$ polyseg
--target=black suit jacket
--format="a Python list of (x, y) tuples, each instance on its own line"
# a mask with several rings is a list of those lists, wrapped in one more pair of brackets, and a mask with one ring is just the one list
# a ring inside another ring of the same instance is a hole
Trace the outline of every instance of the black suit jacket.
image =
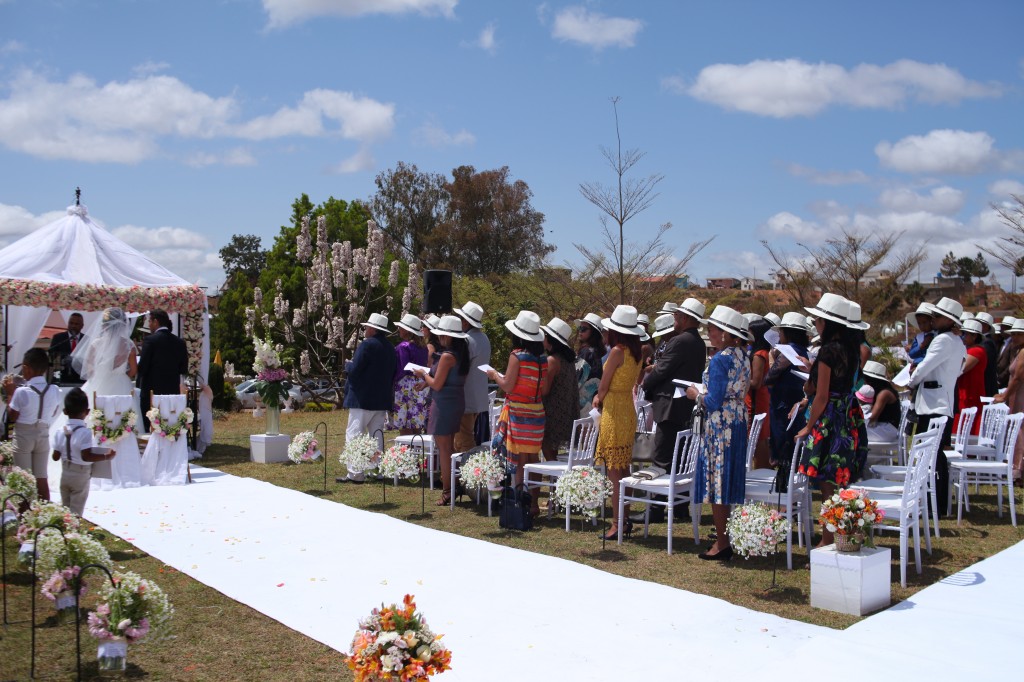
[(157, 395), (176, 394), (180, 393), (180, 376), (188, 374), (188, 357), (185, 342), (165, 328), (163, 328), (145, 337), (138, 366), (137, 384), (140, 390), (142, 402), (148, 407), (150, 391)]
[[(70, 363), (70, 356), (72, 352), (69, 333), (65, 331), (55, 334), (51, 339), (49, 350), (49, 354), (51, 362), (59, 362), (61, 366), (61, 382), (81, 382), (82, 380), (77, 372), (75, 372)], [(79, 342), (85, 339), (85, 334), (79, 333)]]
[(673, 399), (676, 386), (672, 380), (677, 379), (700, 382), (706, 363), (707, 352), (705, 344), (696, 329), (688, 329), (669, 340), (664, 352), (644, 379), (642, 384), (647, 400), (652, 401), (652, 410), (655, 422), (670, 421), (680, 425), (686, 425), (690, 420), (695, 402), (687, 398)]

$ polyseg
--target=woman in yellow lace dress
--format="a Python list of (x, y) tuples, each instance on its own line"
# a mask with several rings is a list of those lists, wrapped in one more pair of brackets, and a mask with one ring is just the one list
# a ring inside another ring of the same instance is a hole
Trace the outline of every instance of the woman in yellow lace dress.
[(640, 328), (637, 324), (637, 310), (631, 306), (619, 305), (610, 318), (602, 320), (602, 325), (607, 332), (610, 351), (604, 364), (601, 382), (593, 401), (593, 407), (601, 411), (601, 415), (595, 465), (605, 465), (613, 486), (612, 501), (613, 524), (605, 539), (617, 539), (618, 523), (625, 523), (624, 534), (628, 537), (632, 524), (628, 521), (629, 507), (623, 510), (627, 520), (623, 521), (615, 517), (618, 511), (619, 491), (619, 482), (629, 471), (636, 428), (636, 414), (632, 392), (641, 368)]

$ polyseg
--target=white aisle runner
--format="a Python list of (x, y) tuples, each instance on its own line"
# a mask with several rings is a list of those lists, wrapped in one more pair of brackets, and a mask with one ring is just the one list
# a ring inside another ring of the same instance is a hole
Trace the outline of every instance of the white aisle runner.
[[(852, 655), (889, 676), (904, 672), (950, 674), (949, 659), (939, 651), (925, 650), (908, 658), (908, 640), (900, 632), (919, 630), (922, 647), (939, 632), (956, 633), (959, 648), (966, 637), (987, 642), (986, 664), (1016, 650), (997, 639), (1013, 632), (1003, 621), (985, 620), (986, 602), (1001, 614), (1020, 614), (1021, 594), (993, 596), (993, 581), (1017, 586), (1022, 553), (1019, 545), (971, 569), (993, 562), (1000, 581), (974, 579), (974, 587), (938, 585), (923, 591), (899, 610), (872, 617), (843, 633), (746, 609), (714, 598), (607, 573), (577, 563), (441, 532), (254, 480), (193, 466), (193, 485), (91, 492), (85, 516), (144, 551), (221, 592), (335, 649), (346, 651), (359, 619), (381, 603), (397, 602), (411, 592), (431, 625), (453, 651), (453, 670), (442, 677), (452, 680), (515, 679), (587, 680), (671, 679), (694, 674), (711, 678), (792, 679), (794, 672)], [(951, 613), (942, 590), (957, 590), (976, 616), (967, 631), (955, 605)]]

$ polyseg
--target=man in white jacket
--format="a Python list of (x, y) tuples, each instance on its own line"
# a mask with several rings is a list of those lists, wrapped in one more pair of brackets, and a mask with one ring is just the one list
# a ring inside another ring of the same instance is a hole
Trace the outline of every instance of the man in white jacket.
[(949, 298), (942, 298), (933, 308), (935, 337), (928, 346), (925, 357), (913, 371), (909, 384), (911, 389), (916, 389), (915, 410), (918, 417), (919, 430), (925, 428), (932, 417), (944, 416), (948, 418), (941, 442), (936, 465), (936, 492), (942, 515), (948, 514), (949, 510), (944, 508), (948, 499), (948, 464), (944, 451), (950, 447), (955, 409), (955, 387), (966, 360), (966, 349), (956, 331), (963, 309), (961, 303)]

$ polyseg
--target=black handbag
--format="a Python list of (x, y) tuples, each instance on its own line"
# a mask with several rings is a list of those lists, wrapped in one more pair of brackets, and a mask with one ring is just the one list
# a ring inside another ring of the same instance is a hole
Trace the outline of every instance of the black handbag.
[(505, 486), (502, 491), (502, 496), (500, 501), (499, 524), (501, 528), (524, 531), (532, 529), (533, 523), (533, 515), (531, 511), (532, 497), (522, 484), (514, 487), (510, 486)]

